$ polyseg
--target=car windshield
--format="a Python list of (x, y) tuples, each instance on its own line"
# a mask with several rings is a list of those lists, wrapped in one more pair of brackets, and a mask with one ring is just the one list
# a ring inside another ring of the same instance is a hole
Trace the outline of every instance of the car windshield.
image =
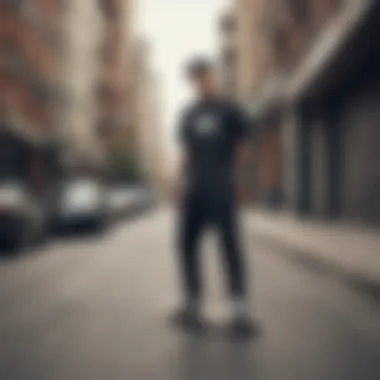
[(100, 188), (96, 182), (90, 181), (76, 181), (65, 186), (63, 194), (64, 194), (64, 199), (69, 202), (79, 202), (86, 201), (90, 199), (97, 199), (100, 195)]

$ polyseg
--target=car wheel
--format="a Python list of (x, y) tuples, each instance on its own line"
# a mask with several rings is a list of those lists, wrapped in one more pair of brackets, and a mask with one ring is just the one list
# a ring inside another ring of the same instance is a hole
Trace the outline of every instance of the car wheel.
[(20, 253), (27, 249), (28, 245), (29, 247), (28, 241), (26, 237), (23, 233), (18, 234), (20, 235), (9, 237), (7, 241), (7, 249), (12, 253)]

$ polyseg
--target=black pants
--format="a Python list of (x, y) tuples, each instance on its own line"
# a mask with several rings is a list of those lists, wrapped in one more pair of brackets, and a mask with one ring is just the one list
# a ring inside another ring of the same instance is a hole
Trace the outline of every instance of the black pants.
[(232, 190), (226, 187), (206, 191), (193, 189), (187, 193), (183, 202), (183, 207), (179, 222), (180, 232), (179, 236), (180, 252), (180, 261), (185, 295), (190, 299), (196, 299), (200, 298), (202, 291), (202, 281), (200, 277), (200, 268), (199, 245), (201, 236), (206, 227), (214, 227), (218, 233), (221, 243), (223, 262), (231, 295), (235, 297), (245, 296), (246, 289), (243, 260), (238, 233), (237, 208), (235, 202), (235, 198)]

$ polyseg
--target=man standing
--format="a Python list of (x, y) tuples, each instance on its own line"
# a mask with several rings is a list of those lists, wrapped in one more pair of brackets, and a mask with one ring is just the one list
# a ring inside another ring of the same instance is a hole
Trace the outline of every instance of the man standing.
[(243, 115), (234, 105), (224, 101), (218, 89), (216, 70), (210, 62), (204, 59), (198, 59), (190, 63), (186, 73), (196, 91), (197, 101), (187, 109), (181, 117), (179, 135), (183, 151), (181, 209), (179, 241), (181, 270), (184, 283), (185, 304), (176, 317), (181, 324), (187, 327), (200, 327), (200, 315), (202, 290), (199, 266), (199, 243), (201, 235), (207, 225), (213, 227), (218, 231), (222, 244), (223, 259), (231, 296), (231, 303), (233, 314), (231, 326), (233, 331), (248, 334), (253, 331), (247, 301), (247, 287), (244, 271), (245, 271), (238, 233), (237, 216), (238, 209), (237, 162), (244, 151), (244, 145), (247, 139), (248, 129)]

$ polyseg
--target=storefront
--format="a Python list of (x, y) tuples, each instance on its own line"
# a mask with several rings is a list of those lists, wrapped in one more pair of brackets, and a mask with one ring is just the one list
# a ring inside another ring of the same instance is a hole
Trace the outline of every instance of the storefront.
[(380, 97), (380, 41), (375, 36), (379, 35), (380, 8), (378, 4), (364, 1), (349, 5), (331, 26), (326, 26), (325, 30), (301, 65), (291, 83), (288, 95), (293, 100), (295, 117), (294, 126), (294, 146), (296, 155), (293, 165), (288, 165), (287, 177), (293, 180), (294, 184), (286, 183), (287, 188), (294, 188), (295, 202), (292, 206), (299, 214), (331, 218), (336, 217), (375, 224), (380, 223), (380, 207), (378, 199), (380, 188), (380, 176), (378, 168), (378, 152), (380, 148), (379, 127), (380, 119), (378, 108)]

